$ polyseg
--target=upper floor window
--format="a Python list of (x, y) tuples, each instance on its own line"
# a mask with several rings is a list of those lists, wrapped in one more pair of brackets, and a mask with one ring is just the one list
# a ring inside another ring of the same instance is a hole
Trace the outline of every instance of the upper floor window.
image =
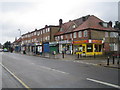
[(55, 40), (57, 40), (57, 36), (56, 35)]
[(105, 37), (108, 37), (108, 32), (105, 32)]
[(46, 33), (50, 31), (50, 28), (46, 28)]
[(63, 39), (63, 35), (61, 35), (61, 39)]
[(73, 29), (77, 27), (75, 26), (74, 24), (72, 27)]
[(118, 37), (118, 33), (116, 32), (110, 32), (110, 37)]
[(60, 31), (63, 31), (63, 28), (60, 28)]
[(42, 31), (41, 29), (41, 33), (42, 35)]
[(70, 38), (72, 38), (72, 32), (70, 35)]
[(50, 40), (50, 36), (48, 36), (48, 40)]
[(36, 32), (34, 32), (34, 35), (36, 35)]
[(68, 35), (66, 34), (65, 36), (67, 40), (68, 36)]
[(48, 32), (50, 32), (50, 28), (47, 28)]
[(78, 33), (78, 37), (82, 37), (82, 31), (79, 31)]
[(108, 23), (103, 23), (103, 27), (107, 27), (106, 28), (108, 27)]
[(88, 35), (88, 31), (86, 29), (84, 32), (84, 37), (87, 37)]
[(76, 38), (77, 37), (76, 33), (77, 34), (75, 31), (73, 37)]
[(43, 33), (45, 33), (45, 30), (43, 28)]
[(60, 36), (58, 36), (57, 39), (60, 40)]

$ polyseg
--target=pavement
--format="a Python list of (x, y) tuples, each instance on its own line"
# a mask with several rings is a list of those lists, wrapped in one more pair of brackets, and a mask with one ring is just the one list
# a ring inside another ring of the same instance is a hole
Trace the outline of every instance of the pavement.
[(64, 57), (62, 54), (52, 55), (51, 55), (47, 53), (42, 56), (40, 57), (47, 58), (54, 59), (58, 60), (56, 59), (63, 60), (72, 60), (79, 61), (83, 61), (87, 63), (93, 63), (93, 65), (97, 65), (105, 67), (113, 68), (120, 69), (120, 65), (116, 62), (118, 62), (118, 58), (115, 58), (115, 62), (114, 60), (115, 63), (113, 65), (113, 60), (111, 57), (109, 60), (109, 65), (107, 65), (107, 57), (103, 56), (102, 57), (100, 56), (92, 57), (94, 56), (89, 57), (91, 56), (87, 57), (79, 57), (78, 59), (78, 55), (70, 55), (64, 54)]
[(111, 63), (114, 61), (112, 60), (114, 59), (110, 58), (109, 63), (109, 65), (107, 65), (107, 57), (103, 56), (94, 56), (96, 57), (90, 56), (87, 57), (83, 56), (85, 57), (79, 56), (79, 57), (78, 59), (78, 55), (72, 55), (64, 54), (64, 57), (63, 54), (58, 54), (54, 55), (47, 53), (45, 53), (41, 55), (36, 55), (32, 53), (27, 53), (27, 55), (34, 56), (38, 56), (44, 58), (54, 59), (59, 60), (74, 60), (79, 62), (80, 61), (87, 63), (91, 63), (90, 64), (92, 63), (94, 65), (103, 66), (104, 67), (113, 68), (120, 69), (120, 65), (118, 63), (117, 65), (118, 58), (115, 58), (115, 64)]

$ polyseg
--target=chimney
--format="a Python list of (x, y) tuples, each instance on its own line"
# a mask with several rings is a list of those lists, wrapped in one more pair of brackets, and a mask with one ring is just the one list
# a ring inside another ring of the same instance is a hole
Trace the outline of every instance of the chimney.
[(112, 26), (112, 21), (109, 21), (108, 25), (109, 23), (109, 26), (113, 27)]
[(63, 20), (61, 19), (59, 19), (59, 24), (60, 28), (63, 22)]
[(45, 27), (46, 29), (48, 25), (45, 25)]
[(17, 41), (17, 37), (15, 37), (15, 41)]
[(82, 17), (83, 23), (86, 19), (86, 17)]

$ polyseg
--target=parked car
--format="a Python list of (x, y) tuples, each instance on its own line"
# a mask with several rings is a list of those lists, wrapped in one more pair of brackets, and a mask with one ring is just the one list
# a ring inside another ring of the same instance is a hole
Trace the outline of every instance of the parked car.
[(8, 52), (8, 51), (5, 47), (3, 50), (4, 52)]
[(0, 52), (4, 51), (2, 50), (4, 49), (0, 49)]

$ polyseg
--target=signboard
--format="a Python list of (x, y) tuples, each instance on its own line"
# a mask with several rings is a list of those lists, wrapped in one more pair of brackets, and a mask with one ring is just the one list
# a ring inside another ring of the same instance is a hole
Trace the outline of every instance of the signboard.
[(79, 41), (73, 41), (73, 44), (80, 44), (85, 43), (89, 43), (89, 40), (81, 40)]
[(103, 40), (91, 40), (91, 43), (100, 43), (101, 45), (102, 41)]
[(64, 44), (71, 43), (71, 41), (65, 40), (63, 41), (59, 41), (59, 44)]
[(49, 44), (58, 44), (58, 42), (49, 42)]
[(97, 43), (102, 44), (104, 42), (101, 40), (81, 40), (79, 41), (73, 41), (73, 44), (77, 44), (90, 43)]

